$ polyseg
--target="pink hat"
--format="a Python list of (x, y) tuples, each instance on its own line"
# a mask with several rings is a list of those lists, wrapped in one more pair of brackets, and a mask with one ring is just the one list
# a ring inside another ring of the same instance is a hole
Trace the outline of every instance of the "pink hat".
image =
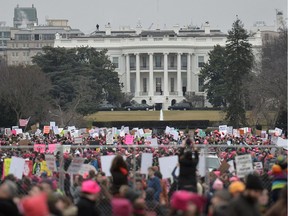
[(47, 196), (45, 193), (41, 193), (41, 194), (29, 197), (26, 197), (22, 199), (21, 204), (22, 202), (23, 211), (23, 215), (26, 216), (48, 216), (49, 214), (49, 210), (47, 204)]
[(178, 210), (186, 211), (190, 202), (196, 205), (198, 210), (201, 210), (205, 201), (203, 197), (202, 197), (197, 194), (192, 193), (187, 191), (181, 190), (173, 193), (171, 200), (171, 207)]
[(95, 181), (91, 180), (86, 180), (88, 181), (84, 181), (82, 184), (81, 192), (92, 194), (96, 194), (100, 192), (101, 188), (100, 187)]
[(128, 216), (132, 215), (133, 211), (132, 205), (131, 204), (129, 200), (122, 198), (113, 198), (111, 203), (112, 205), (112, 215), (115, 216)]
[(220, 177), (221, 173), (220, 171), (214, 171), (214, 174), (218, 177)]
[(222, 190), (223, 188), (223, 182), (219, 179), (217, 178), (214, 182), (212, 188), (215, 190)]

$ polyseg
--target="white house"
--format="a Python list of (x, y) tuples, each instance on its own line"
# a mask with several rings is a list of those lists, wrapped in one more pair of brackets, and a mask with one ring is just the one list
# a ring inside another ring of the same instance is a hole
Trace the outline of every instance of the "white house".
[[(175, 26), (170, 30), (143, 30), (139, 23), (135, 29), (122, 29), (117, 31), (113, 31), (110, 24), (105, 27), (105, 32), (98, 29), (89, 36), (85, 36), (66, 38), (56, 37), (54, 47), (64, 47), (68, 48), (85, 46), (94, 47), (99, 50), (104, 49), (108, 49), (108, 54), (116, 67), (120, 80), (124, 85), (123, 92), (130, 93), (134, 96), (134, 100), (140, 103), (155, 104), (166, 109), (173, 103), (182, 101), (187, 93), (194, 93), (197, 95), (204, 95), (202, 88), (202, 82), (198, 77), (201, 68), (208, 59), (208, 53), (218, 44), (224, 47), (227, 35), (218, 30), (211, 30), (208, 21), (202, 29), (189, 27), (183, 28)], [(257, 34), (249, 39), (255, 49), (261, 47), (261, 35)]]

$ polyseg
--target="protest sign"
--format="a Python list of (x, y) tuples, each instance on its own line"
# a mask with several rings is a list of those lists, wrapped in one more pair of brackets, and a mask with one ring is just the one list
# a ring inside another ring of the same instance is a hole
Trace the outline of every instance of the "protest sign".
[(229, 169), (230, 174), (231, 173), (235, 172), (234, 161), (235, 160), (231, 160), (227, 162), (230, 166)]
[(241, 178), (250, 173), (253, 172), (252, 159), (250, 154), (245, 154), (247, 155), (239, 155), (235, 157), (236, 165), (237, 176)]
[(13, 135), (12, 134), (11, 128), (5, 128), (5, 135), (9, 136)]
[(233, 135), (233, 126), (228, 126), (227, 128), (227, 132), (229, 135)]
[(23, 132), (23, 130), (21, 129), (15, 129), (16, 133), (16, 135), (24, 133)]
[(152, 166), (153, 158), (153, 154), (151, 153), (143, 153), (141, 159), (141, 166), (140, 173), (142, 174), (146, 174), (147, 176), (148, 172), (148, 168)]
[(124, 127), (124, 132), (125, 134), (129, 134), (129, 127)]
[(168, 178), (172, 178), (172, 173), (175, 167), (177, 166), (178, 162), (178, 156), (168, 156), (170, 157), (165, 157), (159, 158), (160, 171), (161, 171), (163, 178), (163, 179)]
[(71, 145), (63, 145), (63, 153), (70, 153), (71, 147)]
[(134, 143), (134, 136), (132, 135), (127, 134), (126, 136), (125, 134), (125, 144), (129, 145), (133, 145)]
[(178, 131), (174, 130), (175, 131), (171, 131), (170, 133), (173, 137), (173, 139), (177, 141), (179, 136), (179, 135)]
[(56, 122), (50, 122), (50, 127), (51, 131), (53, 128), (54, 127), (56, 126)]
[(19, 179), (22, 179), (23, 173), (24, 171), (25, 159), (16, 157), (12, 157), (9, 171), (9, 174), (12, 174)]
[(107, 135), (106, 136), (106, 144), (113, 144), (114, 140), (113, 136), (112, 131), (108, 131)]
[(54, 153), (56, 151), (57, 147), (57, 145), (60, 145), (58, 144), (49, 144), (48, 147), (48, 149), (50, 153)]
[(219, 131), (221, 134), (221, 136), (228, 134), (227, 133), (228, 128), (227, 125), (220, 125), (219, 127)]
[(254, 162), (253, 164), (254, 168), (253, 166), (254, 170), (255, 170), (260, 173), (264, 172), (263, 171), (263, 166), (262, 162)]
[(5, 158), (4, 160), (3, 171), (2, 178), (7, 176), (9, 173), (9, 171), (11, 163), (11, 158)]
[(112, 162), (115, 156), (116, 155), (109, 155), (107, 156), (101, 156), (100, 161), (101, 159), (102, 172), (104, 172), (105, 173), (107, 177), (111, 176), (110, 169)]
[(144, 130), (143, 129), (139, 129), (138, 132), (140, 137), (143, 137), (144, 135)]
[(271, 143), (273, 144), (277, 144), (278, 138), (280, 137), (275, 136), (271, 136)]
[(80, 137), (75, 137), (74, 139), (74, 143), (77, 144), (82, 144), (82, 138)]
[(157, 138), (153, 138), (149, 141), (151, 142), (150, 146), (153, 147), (151, 146), (156, 147), (158, 146), (158, 139)]
[(53, 172), (56, 171), (57, 171), (55, 157), (54, 155), (45, 155), (45, 158), (48, 169)]
[(50, 132), (50, 126), (44, 126), (43, 131), (44, 134), (49, 134)]
[(53, 131), (55, 135), (59, 135), (60, 133), (58, 126), (54, 126), (53, 129)]
[(71, 163), (67, 171), (69, 173), (73, 174), (77, 174), (81, 168), (81, 167), (85, 160), (84, 158), (76, 157), (78, 158), (74, 158)]
[(19, 129), (19, 126), (12, 126), (12, 130)]
[(288, 150), (288, 139), (284, 139), (280, 137), (278, 137), (276, 144), (276, 146), (281, 147), (282, 147), (287, 150)]
[(83, 176), (90, 173), (88, 172), (91, 170), (93, 170), (97, 175), (97, 171), (95, 167), (89, 164), (82, 164), (81, 168), (78, 173), (79, 174)]
[(276, 127), (274, 130), (275, 130), (275, 135), (277, 136), (281, 136), (282, 134), (282, 129), (280, 129)]
[(38, 152), (43, 153), (45, 152), (46, 146), (45, 144), (34, 144), (34, 151)]
[(33, 162), (30, 160), (25, 160), (25, 162), (23, 174), (25, 176), (30, 177), (32, 176), (33, 166)]

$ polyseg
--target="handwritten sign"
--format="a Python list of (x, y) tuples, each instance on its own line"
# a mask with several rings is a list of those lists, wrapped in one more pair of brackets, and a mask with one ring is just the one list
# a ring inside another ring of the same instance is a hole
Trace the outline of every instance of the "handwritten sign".
[(49, 134), (50, 132), (50, 126), (44, 126), (43, 131), (44, 134)]
[(25, 159), (16, 157), (12, 157), (11, 163), (10, 166), (9, 173), (13, 174), (13, 175), (19, 179), (22, 179), (22, 177), (24, 170), (25, 163)]
[(46, 148), (46, 145), (44, 144), (34, 144), (34, 151), (41, 152), (39, 153), (44, 153)]
[(81, 168), (82, 164), (83, 164), (85, 159), (83, 158), (74, 158), (71, 163), (67, 171), (68, 173), (77, 174)]
[(134, 141), (134, 136), (132, 135), (127, 134), (125, 137), (125, 144), (129, 145), (133, 145)]
[(250, 154), (246, 154), (248, 155), (240, 155), (235, 157), (236, 165), (237, 176), (241, 178), (245, 177), (248, 174), (252, 172), (253, 172), (252, 159)]

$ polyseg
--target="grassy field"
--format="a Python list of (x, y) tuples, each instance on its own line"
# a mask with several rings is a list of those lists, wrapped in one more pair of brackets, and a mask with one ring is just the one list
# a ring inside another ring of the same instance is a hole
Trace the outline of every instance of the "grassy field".
[[(88, 121), (140, 121), (152, 121), (159, 120), (160, 116), (160, 111), (112, 111), (114, 112), (109, 111), (107, 112), (98, 112), (91, 115), (84, 117)], [(218, 111), (204, 111), (195, 110), (191, 111), (163, 111), (164, 120), (200, 120), (219, 121), (223, 121), (225, 116), (224, 112)]]

